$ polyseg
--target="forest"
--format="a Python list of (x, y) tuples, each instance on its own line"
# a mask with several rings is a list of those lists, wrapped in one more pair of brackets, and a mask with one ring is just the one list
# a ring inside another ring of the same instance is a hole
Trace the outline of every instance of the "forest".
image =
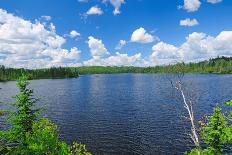
[(44, 69), (38, 69), (8, 68), (0, 65), (0, 81), (15, 80), (21, 75), (24, 74), (30, 79), (43, 79), (66, 78), (75, 78), (82, 74), (102, 74), (125, 73), (178, 73), (181, 66), (181, 72), (188, 73), (221, 73), (225, 74), (228, 73), (232, 73), (232, 57), (218, 57), (216, 58), (196, 63), (179, 63), (172, 65), (159, 66), (149, 67), (145, 67), (123, 66), (92, 66), (70, 67), (56, 67)]
[(181, 68), (181, 72), (188, 73), (232, 73), (232, 57), (218, 57), (216, 58), (196, 63), (179, 63), (172, 65), (168, 65), (149, 67), (143, 67), (123, 66), (119, 67), (113, 66), (105, 66), (107, 67), (101, 66), (84, 66), (76, 68), (79, 74), (94, 74), (115, 73), (178, 73), (180, 70), (180, 66)]
[(28, 79), (46, 79), (65, 78), (75, 78), (79, 76), (78, 72), (76, 68), (64, 68), (60, 67), (54, 68), (56, 67), (45, 69), (33, 69), (15, 68), (9, 68), (2, 66), (0, 66), (0, 81), (16, 80), (22, 75), (27, 75)]

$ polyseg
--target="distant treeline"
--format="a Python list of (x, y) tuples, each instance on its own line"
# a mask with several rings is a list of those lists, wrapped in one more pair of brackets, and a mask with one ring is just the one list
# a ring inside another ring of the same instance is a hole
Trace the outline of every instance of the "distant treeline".
[(17, 80), (20, 76), (25, 75), (30, 79), (45, 79), (62, 78), (71, 78), (78, 77), (79, 75), (77, 69), (78, 68), (61, 68), (63, 67), (44, 69), (27, 69), (19, 68), (21, 69), (11, 68), (7, 68), (3, 66), (0, 66), (0, 81), (15, 80)]
[(142, 67), (124, 66), (120, 67), (112, 66), (114, 67), (106, 66), (107, 67), (101, 66), (84, 66), (76, 68), (79, 74), (102, 74), (107, 73), (105, 74), (118, 73), (176, 73), (180, 72), (189, 73), (232, 73), (232, 57), (220, 57), (212, 59), (209, 60), (196, 63), (178, 63), (174, 65), (159, 66), (151, 67)]
[(0, 80), (16, 80), (20, 75), (25, 74), (31, 79), (57, 78), (69, 78), (78, 77), (80, 73), (81, 74), (102, 74), (125, 73), (175, 73), (179, 72), (190, 73), (232, 73), (232, 57), (220, 57), (212, 59), (209, 60), (196, 63), (180, 63), (173, 65), (160, 66), (150, 67), (143, 67), (123, 66), (119, 67), (115, 66), (89, 66), (73, 67), (69, 67), (61, 68), (63, 67), (44, 69), (32, 69), (34, 70), (25, 69), (5, 68), (4, 66), (0, 66)]

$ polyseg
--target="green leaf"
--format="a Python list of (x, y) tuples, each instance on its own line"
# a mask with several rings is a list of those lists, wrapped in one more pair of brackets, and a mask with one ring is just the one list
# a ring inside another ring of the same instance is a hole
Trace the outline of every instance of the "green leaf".
[(232, 119), (232, 111), (230, 111), (228, 115), (229, 118)]
[(228, 105), (232, 106), (232, 100), (230, 100), (226, 102), (223, 104)]

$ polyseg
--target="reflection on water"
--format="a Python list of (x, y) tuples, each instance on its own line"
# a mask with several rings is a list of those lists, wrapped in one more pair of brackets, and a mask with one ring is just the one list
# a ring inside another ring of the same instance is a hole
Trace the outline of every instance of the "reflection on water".
[[(59, 125), (59, 133), (63, 139), (69, 142), (76, 140), (86, 144), (93, 154), (123, 154), (127, 155), (134, 154), (180, 154), (189, 149), (191, 145), (190, 140), (186, 135), (184, 130), (189, 128), (186, 123), (179, 120), (178, 114), (170, 108), (174, 105), (179, 105), (175, 99), (170, 97), (172, 92), (169, 81), (167, 79), (165, 74), (116, 74), (112, 75), (84, 75), (77, 79), (36, 80), (31, 81), (31, 87), (34, 89), (37, 96), (42, 97), (41, 104), (46, 103), (47, 109), (43, 113)], [(197, 101), (196, 111), (199, 117), (204, 113), (208, 113), (212, 111), (212, 104), (221, 103), (231, 98), (232, 94), (231, 83), (232, 85), (231, 75), (201, 74), (187, 74), (186, 78), (191, 84), (199, 98)], [(0, 101), (6, 103), (12, 101), (10, 97), (18, 93), (14, 82), (10, 82), (0, 83)], [(0, 128), (4, 126), (3, 122), (0, 118)], [(8, 106), (0, 104), (0, 108)]]

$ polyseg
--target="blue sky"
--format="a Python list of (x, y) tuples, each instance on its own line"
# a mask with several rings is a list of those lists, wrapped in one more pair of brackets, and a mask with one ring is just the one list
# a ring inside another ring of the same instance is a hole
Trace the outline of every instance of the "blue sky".
[[(3, 45), (0, 45), (0, 64), (12, 67), (43, 68), (43, 67), (60, 66), (99, 65), (125, 65), (148, 66), (173, 63), (180, 61), (198, 61), (221, 55), (232, 56), (232, 31), (232, 0), (67, 0), (0, 0), (0, 6), (1, 10), (0, 17), (0, 34), (3, 34), (0, 39)], [(34, 32), (27, 24), (31, 24), (38, 28), (40, 23), (43, 27), (43, 30)], [(49, 37), (53, 37), (53, 40), (59, 45), (53, 46), (54, 42), (45, 43)], [(122, 39), (123, 44), (120, 48), (114, 49)], [(31, 38), (32, 43), (29, 44), (25, 42), (25, 38)], [(21, 21), (28, 21), (26, 25), (20, 24)], [(51, 23), (55, 27), (55, 31), (51, 29)], [(70, 34), (71, 31), (75, 32), (72, 37)], [(17, 45), (11, 43), (17, 40)], [(19, 24), (18, 26), (11, 26), (11, 24), (15, 25)], [(7, 29), (3, 29), (4, 25)]]

